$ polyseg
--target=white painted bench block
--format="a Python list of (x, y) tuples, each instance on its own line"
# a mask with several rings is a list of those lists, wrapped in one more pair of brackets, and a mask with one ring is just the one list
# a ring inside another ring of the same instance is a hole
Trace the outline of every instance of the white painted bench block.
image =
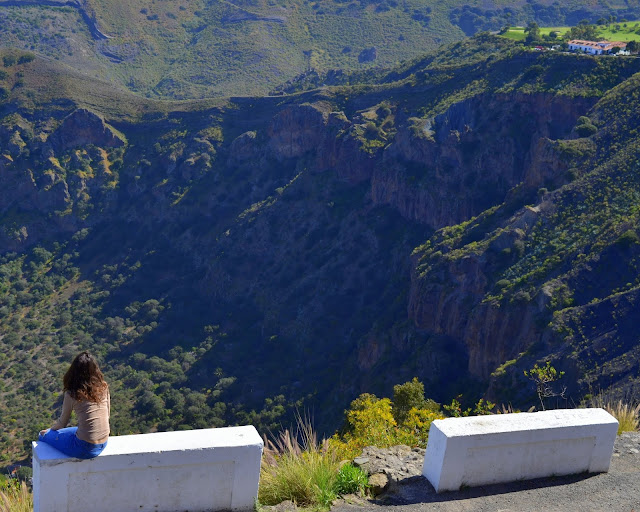
[(592, 408), (481, 416), (436, 420), (431, 424), (423, 469), (423, 474), (438, 492), (456, 490), (464, 486), (474, 486), (588, 472), (608, 472), (618, 425), (617, 420), (604, 410)]
[(46, 443), (33, 442), (33, 482), (34, 512), (173, 512), (252, 511), (257, 495), (263, 442), (253, 426), (233, 427), (110, 437), (106, 448), (97, 458), (84, 460), (68, 457)]

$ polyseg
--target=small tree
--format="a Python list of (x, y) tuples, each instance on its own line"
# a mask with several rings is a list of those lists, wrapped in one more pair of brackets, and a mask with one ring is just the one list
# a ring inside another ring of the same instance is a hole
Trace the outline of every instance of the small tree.
[(525, 29), (525, 31), (527, 34), (525, 41), (528, 44), (530, 44), (540, 40), (541, 39), (540, 28), (536, 22), (530, 22)]
[[(32, 478), (33, 474), (32, 468), (25, 466), (20, 466), (17, 471), (16, 473), (16, 477), (17, 477), (19, 481), (30, 482), (31, 478)], [(30, 445), (29, 448), (31, 447)]]
[(569, 40), (575, 39), (590, 40), (598, 40), (597, 28), (595, 25), (583, 24), (579, 24), (579, 25), (572, 27), (569, 32), (566, 33), (564, 37)]
[(394, 386), (393, 402), (393, 406), (392, 410), (394, 418), (399, 425), (404, 424), (412, 408), (422, 409), (425, 403), (424, 392), (424, 385), (415, 376), (412, 381)]
[(629, 52), (634, 53), (638, 51), (639, 47), (639, 46), (638, 42), (634, 40), (627, 43), (627, 47), (626, 48)]
[(542, 410), (545, 410), (544, 399), (555, 396), (559, 396), (563, 398), (566, 391), (566, 387), (563, 387), (560, 392), (554, 392), (553, 383), (558, 380), (564, 375), (564, 371), (559, 372), (547, 361), (545, 366), (541, 367), (536, 363), (532, 369), (524, 371), (524, 375), (535, 383), (538, 396), (541, 404)]

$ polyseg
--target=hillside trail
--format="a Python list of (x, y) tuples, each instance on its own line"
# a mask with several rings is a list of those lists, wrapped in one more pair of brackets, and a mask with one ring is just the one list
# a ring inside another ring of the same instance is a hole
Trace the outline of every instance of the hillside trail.
[(584, 474), (562, 477), (555, 477), (463, 489), (459, 491), (437, 494), (425, 478), (417, 475), (412, 475), (398, 481), (393, 493), (384, 494), (373, 500), (349, 499), (338, 502), (332, 507), (331, 512), (511, 512), (640, 512), (640, 432), (623, 434), (617, 437), (609, 473)]

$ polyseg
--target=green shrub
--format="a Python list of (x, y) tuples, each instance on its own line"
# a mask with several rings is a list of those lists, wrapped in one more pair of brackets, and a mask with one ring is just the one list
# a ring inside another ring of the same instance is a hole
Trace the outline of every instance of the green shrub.
[(3, 63), (4, 67), (10, 67), (16, 64), (17, 60), (15, 56), (10, 54), (8, 55), (3, 56)]
[(564, 397), (564, 394), (566, 387), (559, 392), (554, 389), (554, 383), (560, 379), (564, 375), (564, 371), (558, 372), (550, 363), (550, 361), (546, 361), (545, 366), (540, 366), (536, 363), (533, 368), (524, 371), (524, 376), (530, 379), (536, 385), (536, 389), (542, 410), (545, 410), (545, 406), (544, 399), (550, 397), (559, 396)]
[(35, 55), (31, 53), (27, 53), (22, 55), (18, 58), (18, 64), (23, 64), (28, 63), (34, 60), (35, 59)]
[(589, 137), (597, 132), (597, 128), (592, 122), (590, 118), (586, 116), (580, 116), (577, 121), (576, 126), (576, 131), (580, 137)]
[(392, 412), (394, 418), (398, 424), (404, 423), (408, 416), (410, 411), (413, 407), (420, 409), (425, 404), (424, 389), (424, 385), (415, 376), (412, 381), (400, 384), (394, 386), (394, 390)]
[(627, 248), (633, 245), (640, 243), (640, 238), (635, 230), (629, 229), (624, 233), (620, 236), (616, 242), (620, 247)]
[(366, 123), (365, 128), (365, 136), (370, 139), (375, 138), (379, 135), (379, 131), (376, 125), (376, 124), (371, 121), (370, 121)]
[(597, 133), (597, 128), (595, 125), (591, 124), (584, 124), (576, 127), (577, 134), (581, 137), (588, 137), (596, 133)]
[(505, 288), (509, 286), (511, 284), (509, 280), (507, 279), (501, 279), (496, 282), (496, 287), (499, 288)]
[(338, 472), (334, 489), (337, 495), (341, 495), (358, 493), (363, 494), (365, 493), (368, 486), (368, 476), (362, 469), (351, 464), (344, 464)]

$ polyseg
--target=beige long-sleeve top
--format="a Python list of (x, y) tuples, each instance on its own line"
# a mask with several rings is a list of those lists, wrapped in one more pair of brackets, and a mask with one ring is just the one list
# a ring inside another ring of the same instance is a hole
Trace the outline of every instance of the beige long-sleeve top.
[(99, 403), (87, 401), (79, 401), (72, 398), (69, 392), (65, 392), (63, 402), (62, 412), (59, 419), (51, 428), (54, 430), (58, 430), (67, 426), (72, 411), (75, 411), (78, 422), (78, 428), (76, 435), (80, 440), (95, 444), (100, 444), (107, 441), (110, 431), (109, 421), (110, 411), (110, 396), (108, 388), (102, 400)]

